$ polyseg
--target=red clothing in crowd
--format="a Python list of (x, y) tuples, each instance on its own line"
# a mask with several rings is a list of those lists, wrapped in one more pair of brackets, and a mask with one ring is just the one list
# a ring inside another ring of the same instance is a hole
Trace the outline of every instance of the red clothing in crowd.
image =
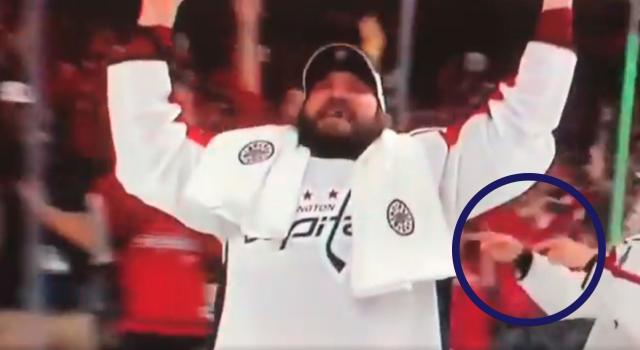
[[(486, 350), (491, 349), (494, 329), (496, 321), (481, 310), (470, 300), (459, 285), (454, 285), (452, 293), (451, 312), (451, 345), (453, 350)], [(498, 311), (516, 317), (539, 317), (541, 312), (537, 305), (530, 299), (526, 293), (517, 283), (513, 266), (506, 264), (496, 265), (494, 279), (498, 285), (494, 289), (496, 293), (490, 293), (490, 289), (472, 284), (475, 293), (484, 301)], [(474, 220), (478, 230), (489, 230), (500, 233), (511, 234), (522, 240), (527, 244), (533, 244), (546, 236), (546, 233), (535, 229), (533, 223), (518, 216), (514, 210), (508, 207), (499, 207), (488, 212)], [(468, 280), (471, 274), (482, 275), (478, 256), (466, 256), (465, 261), (465, 272)]]
[(114, 176), (110, 175), (98, 180), (92, 192), (103, 195), (110, 224), (110, 230), (123, 244), (117, 255), (123, 306), (123, 315), (118, 328), (123, 332), (146, 333), (170, 336), (205, 336), (210, 333), (210, 322), (206, 316), (206, 307), (210, 301), (205, 300), (206, 273), (205, 266), (208, 251), (215, 249), (219, 257), (221, 246), (215, 242), (213, 247), (204, 240), (204, 236), (187, 228), (173, 218), (143, 203), (135, 197), (128, 195)]
[[(580, 217), (576, 216), (577, 212), (583, 210), (581, 204), (571, 197), (566, 202), (567, 210), (559, 214), (546, 214), (554, 215), (544, 228), (539, 228), (533, 218), (521, 218), (513, 208), (507, 206), (494, 209), (478, 218), (478, 225), (480, 229), (513, 235), (529, 247), (544, 240), (560, 235), (572, 235), (581, 231)], [(514, 267), (510, 264), (497, 264), (495, 271), (495, 279), (498, 284), (496, 297), (490, 302), (494, 308), (504, 313), (515, 317), (530, 318), (543, 316), (543, 312), (537, 305), (518, 284), (515, 275)]]
[[(467, 296), (461, 286), (454, 282), (452, 289), (450, 312), (450, 330), (450, 348), (456, 350), (486, 350), (491, 349), (493, 329), (495, 322), (490, 316), (476, 306)], [(470, 281), (476, 294), (485, 301), (489, 298), (485, 289), (476, 286)]]
[[(497, 294), (495, 298), (492, 302), (492, 306), (503, 313), (516, 317), (529, 318), (542, 316), (542, 312), (538, 306), (518, 284), (515, 275), (515, 268), (510, 264), (497, 264), (495, 272), (497, 287)], [(499, 233), (510, 234), (517, 238), (527, 246), (531, 246), (545, 239), (550, 237), (553, 232), (550, 227), (543, 229), (538, 228), (532, 219), (523, 218), (517, 214), (515, 210), (509, 206), (505, 206), (492, 210), (479, 218), (479, 227), (484, 230), (488, 230)]]

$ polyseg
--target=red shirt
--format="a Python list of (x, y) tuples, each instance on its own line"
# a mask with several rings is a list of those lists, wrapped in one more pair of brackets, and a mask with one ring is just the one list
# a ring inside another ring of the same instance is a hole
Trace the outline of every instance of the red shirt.
[[(476, 306), (467, 296), (461, 286), (454, 284), (452, 288), (451, 312), (450, 323), (451, 328), (450, 335), (450, 347), (454, 350), (486, 350), (491, 349), (493, 329), (495, 322), (490, 316)], [(487, 294), (485, 290), (474, 285), (470, 282), (476, 294), (483, 300), (487, 301)]]
[[(210, 331), (210, 322), (206, 317), (206, 307), (208, 303), (205, 297), (206, 274), (205, 269), (205, 247), (202, 234), (192, 231), (170, 216), (143, 203), (135, 197), (128, 195), (114, 176), (110, 175), (96, 181), (94, 192), (104, 196), (110, 227), (110, 231), (124, 242), (118, 253), (119, 272), (123, 306), (123, 316), (118, 328), (124, 332), (150, 333), (173, 336), (206, 336)], [(221, 247), (217, 243), (217, 253), (220, 254)]]
[[(515, 267), (510, 264), (496, 264), (496, 271), (497, 294), (492, 306), (498, 310), (513, 317), (530, 318), (542, 316), (542, 312), (537, 305), (519, 285), (515, 277)], [(531, 220), (520, 217), (511, 207), (506, 206), (497, 208), (483, 215), (479, 219), (479, 228), (490, 230), (499, 233), (508, 234), (512, 235), (520, 240), (526, 245), (530, 246), (550, 237), (553, 232), (548, 229), (540, 229), (535, 226), (535, 222)]]

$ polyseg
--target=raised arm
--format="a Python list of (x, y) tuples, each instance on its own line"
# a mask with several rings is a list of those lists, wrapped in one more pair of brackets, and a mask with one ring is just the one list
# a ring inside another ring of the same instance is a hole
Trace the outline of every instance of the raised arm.
[[(116, 156), (116, 174), (126, 191), (147, 203), (181, 219), (185, 210), (178, 202), (184, 187), (202, 152), (205, 140), (190, 137), (190, 132), (184, 123), (177, 121), (181, 111), (180, 106), (167, 101), (172, 89), (167, 63), (159, 60), (137, 58), (129, 54), (128, 59), (108, 67), (108, 103)], [(171, 0), (145, 0), (139, 20), (140, 25), (153, 29), (167, 40), (171, 36), (168, 26), (172, 25), (179, 1)], [(124, 56), (130, 51), (143, 50), (150, 44), (143, 41), (124, 48)], [(197, 230), (208, 231), (198, 225), (194, 225)], [(146, 53), (138, 53), (138, 56), (150, 56)]]
[[(497, 91), (482, 109), (474, 114), (463, 123), (436, 133), (418, 130), (413, 133), (416, 137), (429, 140), (429, 148), (438, 148), (435, 153), (446, 153), (441, 185), (442, 198), (451, 220), (455, 221), (466, 204), (480, 189), (499, 178), (516, 173), (530, 172), (545, 173), (555, 156), (555, 147), (552, 132), (558, 125), (572, 81), (577, 55), (571, 50), (572, 36), (572, 17), (571, 0), (545, 0), (538, 22), (535, 37), (526, 47), (516, 75), (500, 83)], [(503, 203), (524, 192), (532, 184), (518, 183), (493, 192), (482, 201), (473, 211), (474, 216)]]

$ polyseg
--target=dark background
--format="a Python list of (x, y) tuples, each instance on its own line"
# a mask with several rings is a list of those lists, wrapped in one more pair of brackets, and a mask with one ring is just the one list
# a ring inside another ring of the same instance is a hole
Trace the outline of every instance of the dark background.
[[(487, 55), (491, 62), (488, 78), (496, 80), (517, 68), (518, 59), (527, 40), (532, 36), (541, 0), (419, 0), (414, 33), (414, 55), (411, 77), (411, 102), (414, 109), (437, 107), (441, 102), (438, 92), (438, 73), (446, 63), (460, 57), (464, 52), (477, 51)], [(365, 13), (378, 15), (389, 38), (383, 64), (383, 72), (391, 72), (396, 66), (399, 0), (264, 0), (262, 43), (269, 49), (269, 59), (264, 66), (264, 95), (276, 104), (287, 88), (299, 86), (302, 67), (309, 54), (321, 44), (333, 41), (359, 43), (357, 22)], [(624, 52), (628, 13), (627, 2), (622, 0), (575, 0), (576, 47), (580, 58), (566, 114), (558, 131), (561, 147), (584, 151), (593, 141), (602, 102), (616, 105), (622, 83)], [(86, 50), (92, 31), (102, 27), (116, 29), (123, 39), (134, 29), (140, 5), (137, 0), (49, 0), (49, 25), (57, 29), (44, 32), (51, 59), (78, 62)], [(231, 61), (230, 54), (234, 45), (235, 21), (230, 0), (185, 0), (178, 15), (175, 30), (186, 33), (190, 40), (194, 63), (203, 72), (229, 67)], [(19, 0), (4, 0), (6, 7), (5, 15), (16, 18), (21, 9)]]

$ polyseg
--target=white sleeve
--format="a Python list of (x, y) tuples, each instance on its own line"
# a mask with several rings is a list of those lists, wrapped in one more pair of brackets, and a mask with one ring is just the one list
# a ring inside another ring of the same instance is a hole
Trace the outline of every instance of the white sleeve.
[[(187, 138), (187, 125), (176, 121), (181, 111), (179, 106), (168, 102), (171, 86), (167, 64), (162, 61), (139, 60), (141, 61), (128, 61), (110, 66), (108, 70), (108, 101), (113, 139), (116, 155), (116, 175), (126, 191), (150, 205), (182, 220), (185, 209), (180, 206), (180, 196), (203, 151), (203, 146)], [(192, 227), (199, 230), (203, 227)]]
[[(443, 151), (445, 156), (440, 186), (440, 195), (447, 218), (454, 224), (463, 209), (480, 190), (495, 180), (518, 173), (545, 173), (555, 157), (555, 143), (552, 132), (558, 125), (570, 90), (577, 58), (571, 47), (573, 39), (572, 29), (573, 12), (570, 6), (544, 10), (540, 15), (534, 40), (528, 43), (522, 56), (517, 75), (500, 83), (496, 92), (484, 107), (462, 123), (438, 132), (443, 139), (437, 149), (433, 145), (431, 132), (418, 130), (411, 133), (422, 140), (428, 140), (429, 157), (440, 159)], [(497, 189), (485, 197), (473, 209), (470, 218), (505, 203), (526, 191), (534, 183), (530, 182), (518, 182)], [(445, 151), (440, 150), (444, 145)]]
[[(572, 304), (583, 292), (582, 285), (587, 277), (587, 274), (583, 272), (573, 272), (563, 266), (555, 265), (548, 261), (546, 257), (540, 255), (534, 254), (531, 267), (524, 279), (519, 283), (527, 293), (546, 313), (551, 314), (558, 312)], [(599, 316), (602, 311), (601, 304), (602, 291), (607, 288), (599, 284), (592, 295), (581, 307), (568, 317), (568, 319), (587, 318), (595, 318)], [(601, 282), (607, 279), (604, 273)]]
[[(490, 183), (500, 178), (518, 173), (545, 173), (555, 157), (555, 143), (552, 132), (558, 125), (572, 80), (576, 57), (570, 49), (539, 42), (530, 42), (522, 58), (518, 74), (512, 83), (501, 83), (496, 97), (489, 101), (485, 110), (477, 113), (460, 125), (448, 128), (438, 133), (442, 139), (439, 147), (445, 147), (445, 161), (440, 188), (441, 196), (447, 216), (454, 222), (472, 197)], [(502, 187), (486, 196), (474, 209), (470, 218), (478, 215), (518, 196), (528, 189), (533, 183), (529, 182), (519, 182)], [(421, 140), (431, 140), (433, 132), (424, 133), (419, 130), (412, 133)]]
[(640, 332), (637, 331), (640, 329), (640, 316), (638, 313), (639, 309), (636, 307), (638, 303), (638, 298), (640, 294), (640, 285), (635, 284), (622, 279), (611, 278), (612, 283), (607, 289), (613, 291), (609, 297), (610, 302), (603, 305), (604, 310), (610, 311), (612, 316), (617, 322), (619, 326), (634, 342), (634, 344), (640, 345)]
[[(568, 318), (594, 318), (605, 317), (614, 319), (617, 323), (630, 337), (635, 338), (635, 343), (640, 344), (640, 336), (637, 331), (640, 326), (640, 319), (637, 309), (633, 307), (640, 293), (640, 285), (624, 278), (617, 277), (606, 268), (593, 294), (581, 307)], [(535, 254), (530, 270), (527, 275), (520, 283), (533, 300), (544, 310), (549, 313), (554, 313), (566, 307), (577, 299), (589, 281), (585, 282), (586, 274), (572, 272), (562, 266), (553, 265), (544, 257)], [(629, 245), (624, 245), (617, 248), (628, 262), (621, 261), (622, 269), (637, 275), (640, 270), (640, 254)]]

